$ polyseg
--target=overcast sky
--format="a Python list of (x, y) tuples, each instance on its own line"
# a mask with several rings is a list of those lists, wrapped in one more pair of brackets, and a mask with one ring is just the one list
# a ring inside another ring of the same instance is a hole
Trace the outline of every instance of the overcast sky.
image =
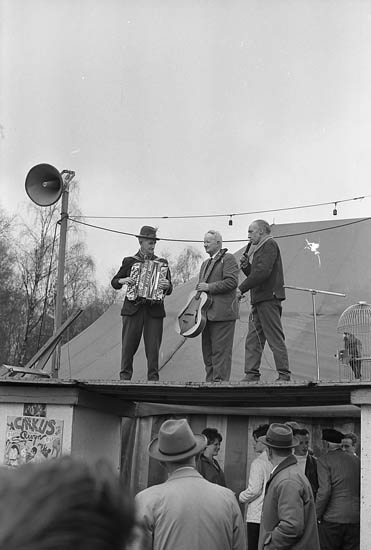
[[(332, 218), (333, 205), (235, 217), (231, 227), (227, 217), (183, 219), (153, 219), (149, 216), (202, 216), (287, 208), (371, 195), (371, 0), (164, 0), (0, 0), (1, 89), (0, 142), (0, 204), (9, 214), (24, 212), (29, 200), (24, 191), (24, 179), (31, 166), (43, 162), (75, 171), (79, 186), (79, 203), (84, 216), (143, 216), (137, 220), (84, 219), (87, 223), (135, 234), (143, 224), (158, 225), (160, 238), (200, 242), (208, 228), (220, 229), (225, 241), (245, 239), (247, 225), (258, 216), (276, 223)], [(86, 227), (84, 231), (88, 249), (96, 261), (99, 281), (108, 281), (111, 269), (118, 269), (123, 257), (138, 250), (135, 238)], [(370, 216), (371, 198), (338, 204), (338, 219)], [(175, 255), (188, 243), (160, 242), (156, 251), (168, 250)], [(225, 243), (233, 253), (242, 243)]]

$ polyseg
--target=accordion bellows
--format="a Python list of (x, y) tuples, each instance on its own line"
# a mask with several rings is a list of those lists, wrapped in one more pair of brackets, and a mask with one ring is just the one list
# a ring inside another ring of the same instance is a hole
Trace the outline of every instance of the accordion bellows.
[(126, 298), (131, 301), (141, 298), (153, 301), (162, 301), (165, 295), (165, 291), (157, 287), (160, 281), (166, 278), (168, 270), (168, 263), (161, 260), (146, 260), (143, 262), (137, 262), (132, 265), (130, 275), (135, 280), (135, 284), (129, 286), (126, 293)]

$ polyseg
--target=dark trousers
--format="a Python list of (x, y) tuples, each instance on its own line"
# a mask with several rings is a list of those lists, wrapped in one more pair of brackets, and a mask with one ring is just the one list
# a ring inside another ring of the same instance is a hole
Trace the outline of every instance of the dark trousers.
[(232, 353), (235, 324), (235, 320), (230, 321), (207, 321), (205, 328), (202, 333), (202, 350), (206, 373), (206, 382), (221, 381), (229, 381), (231, 372)]
[(333, 522), (322, 521), (318, 528), (321, 550), (359, 550), (360, 546), (360, 524), (341, 524)]
[(289, 379), (290, 375), (287, 350), (281, 320), (282, 309), (280, 300), (270, 300), (257, 303), (253, 305), (249, 321), (249, 329), (245, 343), (245, 374), (252, 380), (259, 380), (260, 376), (259, 370), (263, 351), (266, 341), (267, 341), (273, 353), (277, 372), (284, 379)]
[(258, 550), (259, 534), (260, 528), (260, 524), (258, 523), (247, 522), (247, 550)]
[(143, 335), (148, 372), (147, 376), (148, 380), (155, 381), (159, 380), (158, 367), (158, 360), (163, 330), (163, 317), (153, 317), (150, 315), (147, 307), (143, 304), (134, 315), (122, 315), (122, 353), (120, 379), (126, 380), (130, 380), (133, 372), (133, 358), (139, 346), (142, 335)]

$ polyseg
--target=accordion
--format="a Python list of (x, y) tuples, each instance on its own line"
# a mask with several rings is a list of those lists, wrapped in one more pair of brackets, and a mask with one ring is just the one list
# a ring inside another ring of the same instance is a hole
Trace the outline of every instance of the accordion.
[(168, 263), (162, 260), (146, 260), (143, 262), (137, 262), (132, 265), (130, 276), (135, 280), (135, 284), (129, 286), (126, 293), (126, 298), (131, 301), (135, 301), (138, 297), (144, 299), (151, 301), (163, 301), (165, 294), (165, 290), (159, 289), (158, 286), (159, 282), (166, 277), (168, 270)]

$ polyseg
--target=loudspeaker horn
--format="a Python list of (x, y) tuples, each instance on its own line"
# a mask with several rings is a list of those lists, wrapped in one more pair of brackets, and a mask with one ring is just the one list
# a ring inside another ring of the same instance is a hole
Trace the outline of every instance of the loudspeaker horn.
[(59, 199), (63, 191), (64, 184), (63, 179), (59, 171), (52, 165), (43, 163), (34, 166), (28, 173), (25, 182), (25, 186), (26, 192), (32, 201), (39, 206), (50, 206), (56, 203)]

